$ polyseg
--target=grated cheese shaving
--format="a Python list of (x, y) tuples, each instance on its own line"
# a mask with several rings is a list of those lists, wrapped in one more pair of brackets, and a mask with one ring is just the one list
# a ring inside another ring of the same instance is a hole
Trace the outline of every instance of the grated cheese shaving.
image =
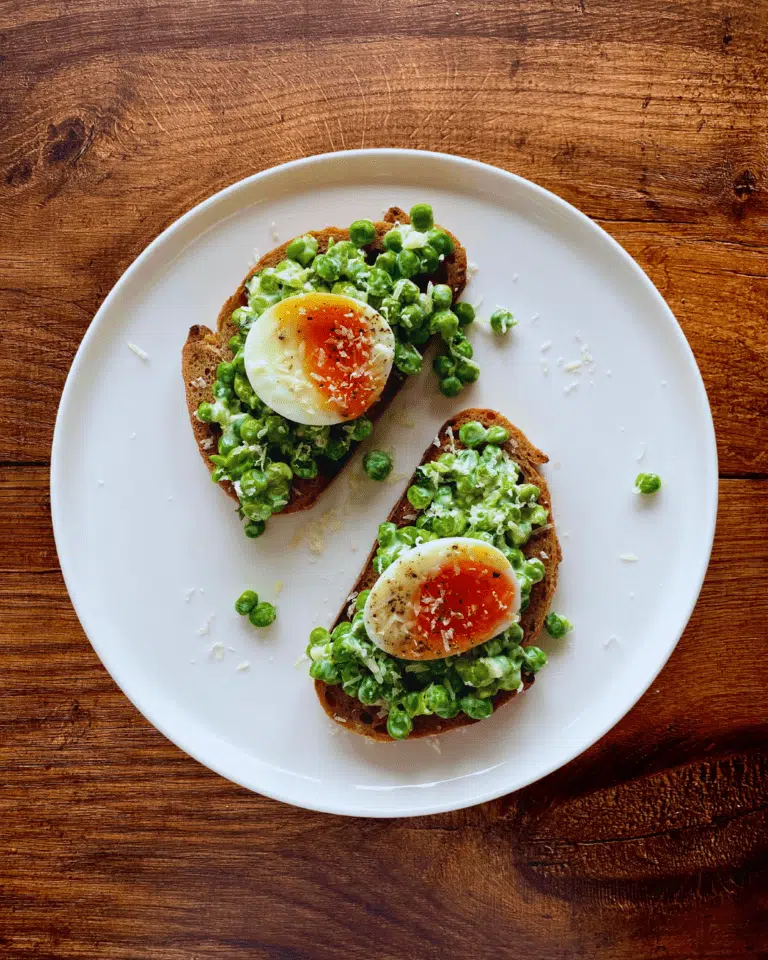
[(144, 362), (148, 362), (149, 358), (149, 354), (137, 345), (129, 341), (126, 341), (128, 347), (138, 358)]

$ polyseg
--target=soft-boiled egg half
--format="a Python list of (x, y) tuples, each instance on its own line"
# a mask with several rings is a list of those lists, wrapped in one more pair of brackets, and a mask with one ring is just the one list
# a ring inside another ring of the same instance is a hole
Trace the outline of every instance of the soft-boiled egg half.
[(520, 605), (520, 589), (511, 564), (500, 550), (484, 541), (461, 537), (429, 541), (411, 548), (385, 569), (371, 590), (364, 607), (364, 623), (369, 637), (384, 651), (394, 656), (410, 660), (430, 660), (463, 653), (507, 629), (516, 620)]
[(342, 423), (362, 416), (381, 395), (392, 368), (395, 345), (393, 332), (384, 318), (370, 306), (346, 296), (323, 293), (311, 293), (288, 298), (268, 308), (252, 325), (244, 346), (245, 370), (252, 387), (261, 400), (280, 415), (300, 424), (322, 426)]

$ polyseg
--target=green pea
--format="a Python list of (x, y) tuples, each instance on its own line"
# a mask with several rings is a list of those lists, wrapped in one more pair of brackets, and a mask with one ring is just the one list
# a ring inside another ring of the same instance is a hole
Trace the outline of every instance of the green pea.
[(536, 646), (530, 646), (524, 649), (525, 666), (532, 674), (537, 672), (547, 663), (547, 656), (545, 652)]
[(393, 327), (400, 322), (400, 311), (402, 307), (400, 303), (395, 297), (390, 295), (383, 298), (380, 305), (379, 310), (381, 314), (389, 323)]
[(250, 322), (253, 318), (253, 311), (246, 307), (239, 306), (234, 310), (231, 316), (232, 323), (240, 329), (244, 329)]
[(637, 475), (635, 482), (635, 487), (638, 492), (644, 495), (651, 495), (657, 493), (661, 487), (661, 479), (657, 474), (651, 473), (641, 473)]
[(397, 529), (397, 541), (409, 547), (414, 546), (417, 538), (423, 533), (416, 526), (410, 525)]
[(384, 235), (383, 240), (384, 247), (388, 250), (394, 251), (396, 253), (402, 250), (403, 244), (401, 232), (397, 229), (393, 229)]
[(247, 377), (241, 372), (235, 373), (233, 382), (234, 392), (243, 403), (250, 405), (255, 401), (256, 395)]
[(411, 718), (421, 715), (425, 715), (431, 712), (427, 707), (425, 701), (425, 691), (414, 691), (406, 694), (402, 701), (403, 707), (407, 713)]
[(454, 243), (450, 235), (439, 228), (433, 227), (427, 232), (427, 242), (432, 247), (440, 254), (447, 256), (454, 252)]
[(429, 340), (430, 336), (428, 325), (426, 324), (407, 332), (407, 338), (410, 343), (416, 346), (422, 346)]
[(336, 282), (340, 277), (342, 267), (340, 261), (330, 253), (316, 255), (312, 267), (315, 272), (320, 278), (328, 283)]
[(288, 440), (291, 435), (291, 428), (289, 422), (279, 415), (272, 415), (266, 418), (265, 424), (267, 433), (266, 434), (269, 441), (275, 444), (279, 444)]
[(456, 715), (458, 711), (458, 705), (455, 700), (451, 695), (445, 685), (436, 683), (432, 683), (426, 688), (424, 697), (426, 706), (431, 712), (436, 714), (442, 718), (448, 718)]
[(519, 502), (535, 502), (538, 498), (540, 494), (540, 490), (536, 485), (528, 483), (520, 484), (516, 489), (517, 495)]
[(300, 292), (303, 288), (308, 279), (308, 271), (304, 269), (294, 261), (290, 259), (286, 259), (277, 264), (275, 271), (275, 275), (283, 288), (280, 294), (284, 297), (291, 294)]
[(330, 632), (325, 627), (314, 627), (310, 633), (309, 638), (311, 645), (317, 645), (330, 642), (331, 638)]
[(354, 221), (350, 226), (349, 231), (351, 242), (357, 247), (367, 246), (375, 240), (376, 234), (376, 229), (372, 221), (365, 219)]
[(387, 730), (390, 736), (394, 739), (399, 740), (407, 738), (413, 728), (413, 724), (411, 719), (406, 711), (398, 707), (393, 706), (390, 710), (387, 720)]
[(239, 441), (233, 431), (227, 429), (221, 436), (218, 443), (218, 451), (220, 455), (227, 456), (239, 445)]
[(244, 340), (243, 336), (239, 334), (236, 334), (230, 338), (228, 342), (228, 347), (233, 355), (237, 353), (242, 348), (244, 344)]
[(443, 354), (437, 356), (433, 362), (433, 368), (437, 375), (441, 378), (449, 377), (454, 375), (456, 368), (456, 363), (450, 356)]
[(385, 522), (379, 525), (377, 537), (380, 547), (387, 547), (392, 545), (396, 542), (397, 536), (397, 528), (395, 524), (390, 522)]
[(272, 305), (273, 299), (257, 294), (249, 297), (249, 307), (253, 316), (259, 316)]
[(520, 669), (517, 667), (508, 671), (503, 677), (498, 679), (498, 689), (510, 691), (519, 689), (522, 685), (522, 679)]
[(419, 299), (420, 293), (419, 287), (412, 281), (408, 279), (401, 279), (395, 284), (394, 291), (394, 296), (403, 304), (416, 304)]
[(244, 616), (249, 614), (251, 611), (259, 602), (257, 593), (247, 588), (238, 598), (235, 602), (235, 609), (237, 613)]
[(299, 263), (304, 267), (308, 266), (314, 257), (317, 251), (317, 240), (311, 236), (296, 237), (289, 243), (286, 249), (286, 254), (288, 258)]
[(437, 311), (450, 309), (453, 298), (453, 292), (450, 286), (443, 284), (436, 284), (432, 290), (432, 297), (433, 307)]
[(359, 442), (371, 435), (373, 428), (372, 422), (367, 417), (361, 417), (355, 421), (351, 435), (353, 440)]
[(521, 626), (517, 623), (513, 623), (505, 632), (505, 637), (508, 643), (513, 646), (518, 645), (523, 642), (524, 632)]
[(459, 431), (459, 437), (462, 443), (471, 448), (476, 447), (486, 442), (487, 438), (487, 432), (484, 426), (480, 423), (476, 421), (471, 421), (462, 425)]
[(421, 232), (425, 232), (431, 228), (434, 224), (433, 211), (431, 205), (424, 203), (420, 203), (413, 206), (410, 211), (409, 216), (411, 224), (415, 229)]
[(336, 626), (331, 633), (331, 637), (335, 640), (347, 635), (352, 631), (351, 623), (344, 621)]
[(456, 375), (459, 380), (464, 384), (472, 383), (476, 382), (480, 374), (480, 369), (478, 364), (474, 361), (470, 359), (461, 359), (457, 365)]
[(473, 349), (471, 344), (461, 332), (458, 332), (449, 343), (449, 349), (452, 356), (458, 359), (471, 359), (473, 355)]
[(366, 474), (372, 479), (380, 482), (384, 480), (391, 472), (393, 465), (391, 457), (386, 453), (382, 451), (374, 450), (366, 454), (363, 459), (363, 467)]
[(263, 628), (268, 626), (273, 623), (276, 617), (276, 609), (273, 604), (265, 601), (261, 601), (249, 612), (249, 619), (252, 625), (256, 627)]
[(407, 491), (407, 499), (415, 509), (420, 510), (426, 509), (432, 501), (433, 497), (432, 491), (425, 487), (416, 485), (411, 485)]
[(562, 639), (567, 633), (573, 629), (572, 623), (566, 618), (554, 612), (550, 612), (545, 619), (545, 627), (550, 636), (554, 639)]
[(250, 521), (245, 524), (244, 530), (245, 534), (248, 538), (253, 539), (260, 537), (265, 531), (265, 522), (261, 520), (257, 521)]
[(259, 288), (262, 293), (273, 294), (279, 292), (279, 280), (273, 267), (267, 267), (258, 274), (258, 282)]
[(547, 509), (539, 504), (531, 508), (528, 508), (528, 516), (525, 518), (530, 522), (532, 526), (541, 526), (547, 523), (549, 516)]
[(457, 396), (463, 388), (462, 382), (455, 376), (449, 376), (444, 378), (440, 382), (440, 389), (444, 396), (451, 398)]
[(244, 473), (240, 480), (240, 486), (243, 494), (248, 498), (252, 498), (267, 489), (268, 485), (267, 475), (262, 470), (256, 469), (251, 469)]
[(402, 277), (408, 278), (414, 275), (418, 272), (420, 265), (420, 257), (412, 250), (405, 249), (400, 251), (397, 255), (397, 267), (399, 272)]
[(271, 486), (291, 480), (293, 475), (291, 467), (287, 463), (281, 462), (273, 462), (268, 465), (266, 469), (266, 473), (268, 481)]
[(546, 573), (546, 569), (541, 559), (534, 557), (528, 559), (523, 566), (523, 572), (531, 583), (537, 583), (544, 579)]
[(342, 434), (344, 435), (331, 437), (325, 446), (322, 451), (323, 455), (332, 461), (336, 461), (340, 460), (346, 456), (350, 449), (351, 439), (347, 434)]
[(409, 344), (404, 344), (400, 342), (396, 342), (395, 347), (395, 356), (394, 363), (397, 369), (407, 375), (412, 375), (417, 373), (421, 370), (422, 362), (422, 356), (416, 348)]
[(522, 571), (525, 560), (525, 556), (519, 548), (515, 547), (504, 547), (502, 551), (510, 562), (514, 569)]
[(440, 265), (440, 256), (434, 247), (426, 246), (416, 252), (420, 254), (419, 263), (419, 273), (426, 274), (434, 274)]
[(362, 611), (364, 608), (369, 595), (370, 595), (370, 590), (364, 590), (359, 592), (355, 600), (355, 607), (356, 611)]
[(440, 264), (439, 255), (437, 251), (432, 247), (428, 245), (421, 249), (420, 273), (425, 274), (433, 274), (438, 268)]
[(318, 475), (319, 467), (316, 461), (312, 457), (300, 458), (294, 456), (291, 461), (291, 468), (296, 476), (302, 479), (312, 479)]
[(381, 685), (371, 676), (365, 676), (361, 682), (358, 690), (357, 697), (363, 705), (371, 705), (377, 702), (381, 696)]
[(359, 288), (363, 285), (364, 281), (367, 277), (369, 268), (366, 262), (361, 259), (350, 259), (343, 268), (343, 274), (347, 279), (353, 283)]
[(368, 280), (368, 291), (370, 295), (377, 297), (384, 297), (392, 288), (393, 284), (392, 277), (384, 270), (378, 267), (374, 267), (370, 272)]
[(468, 695), (461, 698), (459, 705), (463, 712), (472, 719), (481, 720), (490, 717), (493, 711), (493, 703), (488, 699), (483, 699), (473, 695)]
[(466, 517), (462, 514), (460, 510), (454, 508), (439, 516), (434, 518), (432, 526), (434, 533), (439, 537), (450, 537), (460, 535), (465, 532), (467, 525)]
[(245, 375), (245, 367), (244, 352), (241, 348), (233, 358), (232, 363), (238, 373)]
[(381, 254), (376, 259), (375, 264), (375, 268), (383, 270), (393, 277), (397, 271), (397, 256), (395, 252), (391, 250), (387, 250)]
[(208, 402), (202, 402), (198, 407), (196, 412), (199, 420), (206, 423), (209, 423), (213, 421), (214, 410), (212, 404)]
[(494, 425), (488, 428), (486, 439), (487, 443), (491, 444), (500, 445), (506, 443), (509, 439), (509, 433), (507, 429), (498, 425)]
[(400, 315), (400, 322), (404, 329), (409, 330), (414, 330), (420, 328), (423, 324), (425, 320), (425, 315), (423, 310), (419, 304), (414, 303), (404, 307)]
[(260, 421), (248, 415), (242, 422), (240, 426), (240, 435), (244, 443), (252, 444), (258, 442), (260, 432), (262, 425)]
[(343, 296), (349, 297), (353, 299), (359, 299), (360, 295), (360, 291), (352, 283), (345, 281), (340, 281), (333, 284), (331, 291), (333, 294)]
[(335, 259), (339, 260), (343, 269), (351, 259), (361, 259), (361, 252), (349, 239), (336, 242), (330, 241), (327, 252), (332, 254)]
[(453, 312), (446, 309), (435, 311), (429, 318), (429, 329), (432, 334), (438, 333), (447, 343), (457, 333), (459, 324), (457, 318)]
[(470, 303), (462, 301), (454, 304), (452, 308), (458, 319), (459, 323), (462, 327), (470, 325), (475, 319), (475, 309)]
[(273, 513), (278, 513), (285, 509), (290, 499), (290, 494), (288, 489), (280, 489), (274, 490), (270, 489), (265, 495)]
[(323, 659), (312, 662), (309, 672), (311, 679), (319, 680), (330, 685), (338, 684), (341, 678), (338, 670), (331, 659)]
[(234, 391), (231, 386), (228, 385), (219, 380), (217, 380), (213, 383), (212, 392), (215, 398), (224, 401), (231, 401), (234, 397)]
[(515, 326), (517, 322), (511, 312), (503, 308), (499, 308), (492, 313), (490, 319), (490, 323), (492, 330), (496, 333), (501, 335), (506, 334), (508, 330)]

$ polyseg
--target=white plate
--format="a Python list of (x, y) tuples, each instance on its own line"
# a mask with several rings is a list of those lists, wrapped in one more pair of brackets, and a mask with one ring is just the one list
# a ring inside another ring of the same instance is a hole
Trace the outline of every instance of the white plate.
[[(641, 696), (668, 658), (695, 604), (711, 551), (717, 500), (716, 451), (710, 409), (695, 361), (675, 318), (644, 273), (607, 233), (558, 197), (514, 175), (468, 160), (423, 152), (376, 150), (313, 157), (264, 172), (227, 188), (182, 217), (145, 250), (108, 295), (79, 348), (61, 400), (53, 444), (51, 491), (56, 542), (66, 583), (84, 629), (110, 674), (144, 715), (177, 745), (209, 767), (248, 788), (297, 805), (341, 814), (388, 816), (425, 814), (463, 807), (521, 788), (572, 759), (606, 732)], [(180, 350), (190, 324), (214, 325), (219, 308), (245, 275), (253, 255), (305, 230), (379, 215), (391, 203), (407, 208), (415, 201), (432, 202), (438, 220), (459, 236), (480, 269), (464, 294), (486, 317), (498, 303), (511, 307), (521, 322), (505, 340), (478, 323), (471, 334), (482, 370), (480, 381), (452, 402), (439, 396), (431, 369), (412, 381), (375, 432), (375, 446), (396, 447), (396, 471), (408, 476), (445, 418), (465, 406), (488, 406), (506, 415), (552, 458), (547, 470), (564, 554), (555, 606), (577, 626), (565, 642), (541, 639), (551, 658), (531, 691), (480, 724), (430, 743), (371, 744), (327, 721), (300, 659), (311, 627), (331, 623), (366, 556), (379, 523), (402, 492), (403, 482), (351, 490), (347, 471), (310, 513), (273, 519), (258, 542), (243, 537), (231, 501), (212, 485), (190, 434), (180, 373)], [(275, 581), (283, 581), (278, 620), (268, 631), (255, 630), (233, 611), (233, 600), (248, 586), (275, 600)], [(326, 552), (316, 557), (298, 537), (332, 510), (344, 519), (341, 530), (328, 523)], [(660, 472), (665, 488), (656, 498), (638, 498), (631, 487), (640, 469)], [(586, 343), (595, 365), (566, 373)], [(150, 354), (146, 363), (127, 348), (128, 340)], [(209, 654), (216, 643), (224, 644), (223, 660)], [(417, 425), (397, 424), (406, 409)]]

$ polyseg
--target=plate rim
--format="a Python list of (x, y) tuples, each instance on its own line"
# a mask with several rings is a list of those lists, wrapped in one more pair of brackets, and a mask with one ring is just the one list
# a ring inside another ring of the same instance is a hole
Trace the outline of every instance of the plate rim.
[[(697, 604), (710, 561), (714, 540), (719, 494), (718, 457), (713, 417), (702, 376), (692, 350), (674, 313), (642, 267), (603, 226), (555, 193), (509, 170), (470, 158), (426, 150), (395, 148), (372, 148), (315, 154), (272, 166), (234, 182), (210, 195), (175, 219), (144, 248), (120, 276), (94, 314), (71, 362), (58, 405), (51, 448), (49, 485), (52, 523), (57, 556), (65, 586), (83, 632), (113, 682), (149, 723), (179, 749), (215, 773), (251, 791), (298, 808), (336, 815), (385, 819), (438, 814), (466, 808), (488, 802), (531, 785), (567, 765), (599, 741), (630, 712), (655, 681), (676, 647)], [(464, 169), (500, 175), (580, 220), (587, 228), (598, 232), (665, 313), (697, 385), (697, 398), (706, 445), (707, 483), (712, 485), (704, 525), (706, 547), (691, 582), (696, 585), (678, 629), (671, 632), (668, 644), (659, 652), (659, 658), (646, 683), (605, 722), (594, 736), (572, 749), (534, 775), (513, 787), (494, 787), (459, 800), (440, 801), (438, 796), (428, 803), (409, 801), (402, 810), (371, 807), (359, 796), (359, 802), (348, 804), (313, 802), (311, 792), (299, 801), (278, 785), (257, 786), (214, 758), (201, 756), (194, 741), (169, 730), (164, 718), (157, 718), (153, 703), (148, 705), (141, 691), (128, 693), (115, 671), (106, 647), (93, 639), (96, 631), (90, 629), (83, 599), (78, 597), (69, 560), (62, 555), (64, 521), (59, 491), (65, 463), (62, 438), (74, 388), (87, 351), (99, 329), (102, 320), (131, 278), (171, 235), (178, 232), (197, 216), (239, 190), (276, 175), (320, 165), (364, 158), (384, 160), (396, 158), (443, 161)]]

